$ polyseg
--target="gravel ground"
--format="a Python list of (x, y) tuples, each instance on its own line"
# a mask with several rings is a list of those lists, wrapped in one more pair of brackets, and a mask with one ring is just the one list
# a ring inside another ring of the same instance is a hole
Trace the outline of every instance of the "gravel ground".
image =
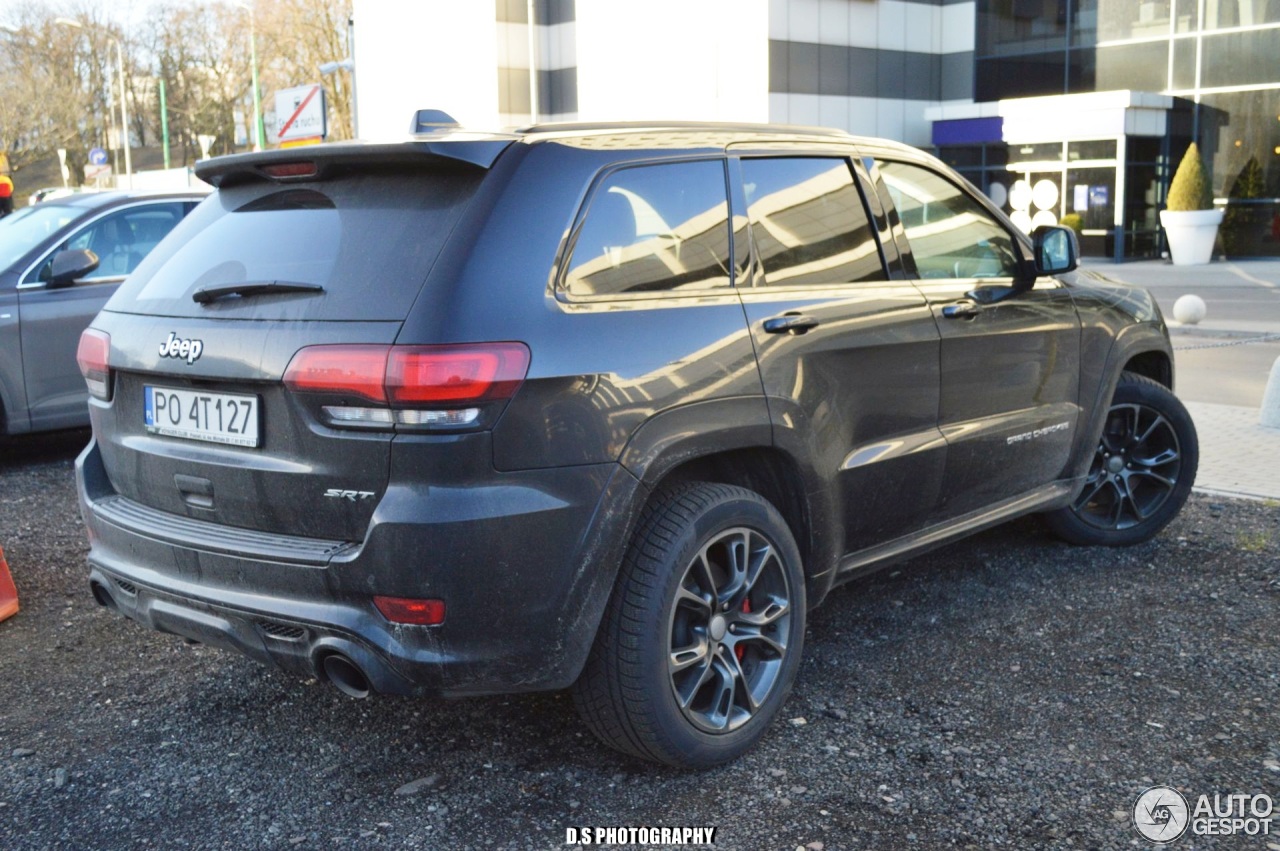
[[(8, 693), (0, 704), (0, 848), (558, 848), (572, 826), (717, 826), (716, 849), (1119, 848), (1145, 845), (1128, 824), (1128, 810), (1145, 787), (1165, 782), (1191, 793), (1265, 793), (1280, 800), (1280, 506), (1197, 497), (1158, 541), (1126, 550), (1076, 549), (1054, 542), (1034, 520), (1016, 522), (840, 589), (811, 618), (804, 665), (785, 714), (757, 750), (733, 765), (699, 775), (657, 768), (618, 757), (582, 731), (564, 694), (449, 701), (390, 698), (353, 701), (324, 686), (141, 628), (96, 606), (87, 591), (84, 542), (70, 474), (84, 433), (0, 444), (0, 538), (21, 593), (22, 613), (0, 626), (0, 679)], [(1280, 848), (1280, 839), (1187, 837), (1177, 848)]]

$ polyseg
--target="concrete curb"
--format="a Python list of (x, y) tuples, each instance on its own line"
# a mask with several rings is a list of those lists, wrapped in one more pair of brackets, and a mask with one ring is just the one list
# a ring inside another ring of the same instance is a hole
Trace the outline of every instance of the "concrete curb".
[(1207, 487), (1193, 486), (1192, 492), (1203, 495), (1236, 499), (1241, 499), (1264, 503), (1275, 503), (1279, 501), (1273, 496), (1242, 491)]
[(1236, 339), (1237, 338), (1263, 338), (1280, 341), (1280, 329), (1272, 331), (1210, 328), (1177, 324), (1170, 321), (1167, 325), (1171, 337), (1195, 337)]

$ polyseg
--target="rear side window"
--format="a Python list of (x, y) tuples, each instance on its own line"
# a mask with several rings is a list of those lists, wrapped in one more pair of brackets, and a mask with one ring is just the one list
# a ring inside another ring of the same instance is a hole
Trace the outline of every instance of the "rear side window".
[(564, 285), (571, 295), (584, 296), (709, 289), (731, 286), (730, 247), (725, 165), (721, 159), (627, 167), (610, 173), (594, 189), (574, 245)]
[(886, 274), (868, 216), (848, 162), (842, 158), (810, 157), (744, 159), (742, 163), (747, 202), (753, 237), (768, 285), (809, 286), (886, 280)]
[(881, 161), (878, 168), (896, 208), (921, 278), (966, 278), (1015, 277), (1019, 269), (1018, 255), (1010, 235), (979, 203), (953, 182), (925, 168), (892, 161)]
[[(223, 189), (197, 207), (139, 266), (107, 305), (108, 310), (175, 316), (269, 319), (402, 320), (406, 316), (444, 242), (479, 181), (482, 172), (445, 170), (351, 175), (327, 181), (295, 185), (252, 183)], [(271, 281), (320, 285), (325, 290), (320, 294), (229, 297), (202, 306), (191, 297), (197, 289)]]

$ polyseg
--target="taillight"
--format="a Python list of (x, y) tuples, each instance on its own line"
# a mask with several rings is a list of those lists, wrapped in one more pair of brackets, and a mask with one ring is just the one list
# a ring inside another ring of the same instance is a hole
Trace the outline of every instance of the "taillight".
[(445, 604), (443, 600), (435, 599), (422, 599), (376, 596), (372, 599), (376, 607), (387, 620), (397, 623), (417, 625), (437, 625), (443, 623), (445, 616)]
[(390, 347), (385, 345), (343, 345), (339, 346), (315, 346), (302, 349), (294, 355), (284, 375), (284, 384), (294, 391), (350, 394), (376, 402), (387, 402), (384, 386)]
[(531, 355), (524, 343), (495, 343), (422, 346), (332, 345), (307, 347), (296, 353), (286, 370), (283, 383), (293, 391), (351, 396), (385, 405), (377, 407), (328, 403), (320, 409), (329, 425), (383, 429), (393, 424), (416, 429), (457, 429), (486, 425), (486, 413), (494, 415), (514, 393), (526, 376)]
[(105, 332), (90, 328), (82, 332), (77, 349), (76, 359), (91, 396), (104, 401), (109, 400), (111, 393), (109, 356), (110, 350), (110, 336)]
[(528, 347), (517, 343), (446, 346), (394, 347), (387, 363), (386, 389), (390, 402), (402, 404), (438, 403), (465, 404), (508, 398), (513, 394), (526, 375), (530, 357)]

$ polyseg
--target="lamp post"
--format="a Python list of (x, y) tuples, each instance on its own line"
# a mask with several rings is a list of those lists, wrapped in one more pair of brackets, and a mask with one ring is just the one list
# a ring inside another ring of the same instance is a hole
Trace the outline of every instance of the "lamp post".
[(256, 55), (256, 28), (254, 8), (246, 2), (236, 2), (236, 6), (247, 11), (250, 19), (251, 66), (254, 119), (254, 151), (262, 151), (264, 130), (259, 88), (258, 65)]
[[(122, 145), (124, 150), (126, 175), (129, 179), (130, 188), (132, 188), (131, 148), (128, 124), (127, 90), (125, 83), (125, 73), (121, 41), (108, 32), (107, 37), (113, 42), (116, 49), (121, 99)], [(55, 23), (73, 27), (77, 29), (84, 29), (83, 23), (71, 18), (57, 17)]]
[(351, 103), (353, 140), (358, 138), (358, 119), (355, 80), (355, 64), (353, 58), (347, 58), (342, 60), (323, 63), (318, 66), (322, 75), (328, 75), (333, 74), (339, 70), (347, 70), (351, 75), (350, 83), (351, 91)]

